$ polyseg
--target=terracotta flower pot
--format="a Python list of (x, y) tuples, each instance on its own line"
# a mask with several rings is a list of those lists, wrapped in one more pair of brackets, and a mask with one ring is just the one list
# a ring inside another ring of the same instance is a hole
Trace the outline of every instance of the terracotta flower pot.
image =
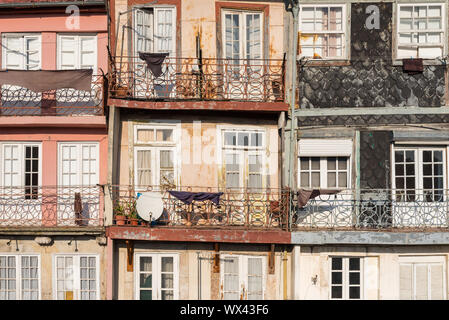
[(139, 223), (138, 219), (130, 219), (130, 224), (133, 226), (138, 226), (139, 224)]
[(126, 216), (120, 215), (116, 215), (115, 220), (116, 218), (116, 225), (125, 225)]

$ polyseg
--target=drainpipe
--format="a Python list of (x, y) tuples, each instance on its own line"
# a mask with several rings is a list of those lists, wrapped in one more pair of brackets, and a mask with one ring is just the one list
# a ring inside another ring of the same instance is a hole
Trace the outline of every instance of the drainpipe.
[[(296, 59), (297, 53), (297, 35), (298, 25), (299, 5), (298, 0), (291, 1), (292, 6), (291, 10), (293, 17), (294, 21), (293, 26), (292, 36), (293, 40), (293, 46), (290, 52), (291, 68), (291, 81), (292, 89), (290, 103), (291, 112), (290, 135), (289, 165), (289, 170), (288, 185), (291, 189), (294, 194), (296, 190), (296, 183), (294, 177), (294, 170), (293, 157), (295, 148), (296, 138), (296, 121), (295, 112), (297, 72), (297, 63)], [(292, 197), (290, 197), (290, 205), (289, 224), (290, 230), (292, 225), (292, 210), (293, 206)]]
[(288, 261), (287, 255), (287, 251), (284, 249), (282, 261), (283, 261), (283, 299), (286, 300), (287, 300), (288, 297), (287, 288), (288, 279), (287, 278), (288, 274), (287, 269), (287, 259)]
[(198, 300), (201, 300), (201, 259), (200, 252), (197, 252), (197, 261), (198, 267), (197, 265), (198, 271), (198, 275), (197, 273), (198, 281), (197, 283), (198, 287)]

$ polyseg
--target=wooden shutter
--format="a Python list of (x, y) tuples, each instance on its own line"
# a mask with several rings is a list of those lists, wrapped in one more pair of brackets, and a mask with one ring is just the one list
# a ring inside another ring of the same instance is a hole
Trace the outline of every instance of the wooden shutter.
[(239, 257), (232, 257), (228, 256), (224, 258), (223, 265), (223, 300), (240, 300), (240, 289), (239, 266)]
[(79, 36), (80, 50), (80, 59), (79, 68), (84, 69), (93, 69), (93, 74), (97, 74), (96, 65), (96, 36)]
[(23, 40), (21, 36), (5, 36), (3, 39), (4, 52), (5, 56), (4, 61), (4, 67), (7, 69), (24, 69), (23, 59), (21, 55), (23, 48)]
[(60, 50), (59, 54), (60, 64), (60, 69), (64, 70), (71, 69), (75, 69), (77, 64), (77, 56), (76, 52), (77, 47), (77, 40), (75, 36), (60, 36), (60, 42), (59, 40)]
[(247, 279), (247, 300), (263, 300), (263, 257), (248, 257), (247, 266), (248, 266)]
[(412, 265), (410, 264), (400, 264), (400, 299), (403, 300), (411, 300), (413, 297), (413, 288), (412, 279), (413, 281), (412, 272)]
[(27, 70), (36, 70), (40, 69), (41, 61), (41, 45), (39, 36), (24, 36), (24, 50), (25, 54), (24, 59), (25, 59), (24, 64), (24, 68)]
[(443, 284), (444, 280), (443, 273), (443, 264), (441, 263), (439, 264), (431, 264), (430, 267), (430, 289), (431, 299), (434, 300), (440, 300), (444, 299), (444, 288)]
[(415, 296), (416, 300), (426, 300), (429, 298), (428, 295), (428, 269), (426, 264), (415, 264)]

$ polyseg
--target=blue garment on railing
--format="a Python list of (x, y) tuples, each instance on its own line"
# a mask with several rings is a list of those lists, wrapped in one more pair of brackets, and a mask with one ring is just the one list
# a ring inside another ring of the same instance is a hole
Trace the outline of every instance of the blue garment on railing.
[(214, 193), (202, 192), (194, 192), (174, 191), (168, 191), (170, 194), (183, 202), (187, 204), (191, 204), (193, 200), (200, 201), (204, 201), (209, 200), (216, 204), (217, 205), (219, 204), (220, 196), (223, 195), (223, 192)]

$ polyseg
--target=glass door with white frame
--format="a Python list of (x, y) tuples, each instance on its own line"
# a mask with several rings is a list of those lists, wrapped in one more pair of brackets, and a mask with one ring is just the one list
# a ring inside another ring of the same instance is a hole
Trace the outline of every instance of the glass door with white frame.
[(428, 146), (394, 146), (393, 187), (393, 222), (395, 226), (419, 226), (442, 227), (448, 225), (447, 206), (445, 202), (447, 198), (446, 181), (446, 156), (445, 148)]
[(179, 259), (177, 254), (140, 254), (136, 255), (137, 267), (135, 274), (135, 283), (136, 285), (135, 300), (175, 300), (179, 299), (178, 286), (178, 276), (179, 270), (178, 259)]
[(265, 278), (266, 258), (261, 256), (239, 255), (224, 255), (221, 261), (221, 267), (222, 299), (225, 300), (263, 300), (265, 291)]
[(13, 255), (9, 254), (3, 255), (0, 254), (0, 300), (40, 300), (40, 257), (37, 255)]

